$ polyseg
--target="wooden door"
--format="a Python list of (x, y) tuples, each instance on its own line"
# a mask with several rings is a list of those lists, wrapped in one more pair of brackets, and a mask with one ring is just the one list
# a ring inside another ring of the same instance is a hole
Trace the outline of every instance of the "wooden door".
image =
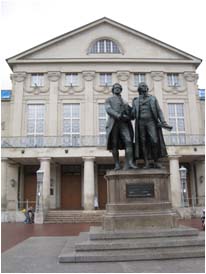
[(104, 179), (104, 175), (98, 175), (98, 195), (99, 209), (105, 209), (107, 201), (107, 183), (105, 177)]
[[(24, 177), (24, 201), (29, 201), (29, 206), (35, 207), (36, 195), (36, 188), (37, 184), (36, 175), (34, 174), (25, 174)], [(25, 205), (24, 206), (25, 208)]]
[(78, 174), (62, 174), (61, 185), (61, 207), (62, 209), (73, 210), (77, 210), (81, 209), (81, 176)]

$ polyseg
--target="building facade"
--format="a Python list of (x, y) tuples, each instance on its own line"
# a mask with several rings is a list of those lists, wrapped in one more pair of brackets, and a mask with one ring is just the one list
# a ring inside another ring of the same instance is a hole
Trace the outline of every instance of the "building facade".
[[(105, 99), (111, 95), (111, 86), (116, 82), (120, 83), (123, 88), (122, 97), (131, 104), (134, 97), (138, 96), (137, 87), (139, 82), (144, 81), (149, 85), (149, 93), (156, 96), (167, 120), (173, 127), (172, 132), (164, 132), (169, 157), (163, 161), (170, 174), (170, 192), (172, 204), (179, 212), (183, 216), (190, 214), (204, 205), (204, 101), (199, 100), (196, 69), (202, 61), (198, 58), (112, 20), (107, 18), (103, 18), (44, 43), (6, 60), (14, 73), (11, 75), (12, 87), (12, 96), (2, 101), (2, 215), (3, 221), (17, 220), (19, 210), (27, 204), (36, 206), (37, 183), (36, 172), (40, 169), (44, 171), (43, 184), (43, 206), (45, 215), (51, 209), (80, 210), (94, 210), (94, 198), (98, 197), (99, 209), (105, 209), (107, 188), (104, 177), (106, 170), (113, 167), (112, 154), (105, 148), (105, 133), (106, 115), (104, 107)], [(183, 166), (187, 172), (186, 182), (180, 178), (179, 168)], [(125, 154), (121, 152), (122, 162)]]

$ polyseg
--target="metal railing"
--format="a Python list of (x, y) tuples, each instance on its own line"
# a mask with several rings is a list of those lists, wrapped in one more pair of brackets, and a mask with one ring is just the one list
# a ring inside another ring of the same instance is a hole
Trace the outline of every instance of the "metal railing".
[[(33, 148), (60, 147), (90, 147), (88, 146), (102, 147), (106, 146), (106, 139), (105, 135), (93, 136), (77, 136), (31, 136), (19, 137), (21, 136), (13, 137), (1, 137), (1, 144), (2, 148)], [(205, 145), (205, 135), (199, 135), (173, 134), (171, 135), (164, 135), (164, 139), (167, 146), (177, 146), (198, 145)]]

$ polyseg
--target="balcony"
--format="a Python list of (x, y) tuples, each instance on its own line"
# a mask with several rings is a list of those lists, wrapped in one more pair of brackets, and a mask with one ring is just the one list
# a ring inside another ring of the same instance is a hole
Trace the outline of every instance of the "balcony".
[[(4, 148), (44, 148), (48, 147), (49, 148), (54, 147), (58, 148), (59, 147), (106, 147), (106, 139), (104, 134), (99, 136), (42, 136), (10, 137), (1, 137), (1, 147)], [(180, 146), (201, 145), (205, 145), (205, 135), (188, 135), (184, 134), (178, 135), (172, 134), (174, 135), (164, 135), (164, 139), (167, 146)]]

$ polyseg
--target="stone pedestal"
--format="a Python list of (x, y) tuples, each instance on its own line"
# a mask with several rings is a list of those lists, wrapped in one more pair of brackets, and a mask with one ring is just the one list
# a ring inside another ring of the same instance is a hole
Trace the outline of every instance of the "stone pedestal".
[(140, 228), (150, 228), (154, 227), (169, 228), (177, 227), (176, 218), (176, 214), (172, 209), (171, 203), (169, 200), (169, 174), (166, 169), (140, 169), (138, 170), (132, 170), (108, 171), (106, 175), (107, 183), (107, 202), (106, 211), (103, 222), (103, 229), (107, 231), (126, 230), (126, 231), (139, 229)]
[(148, 170), (108, 171), (106, 175), (108, 191), (108, 201), (106, 211), (103, 222), (103, 227), (91, 227), (89, 233), (83, 232), (74, 240), (73, 245), (70, 240), (66, 243), (59, 256), (59, 262), (97, 262), (151, 260), (164, 259), (187, 258), (204, 257), (205, 253), (204, 248), (204, 237), (200, 237), (198, 230), (193, 228), (185, 227), (177, 227), (176, 222), (176, 214), (172, 209), (169, 199), (169, 191), (168, 187), (169, 177), (169, 173), (163, 169), (152, 169)]

